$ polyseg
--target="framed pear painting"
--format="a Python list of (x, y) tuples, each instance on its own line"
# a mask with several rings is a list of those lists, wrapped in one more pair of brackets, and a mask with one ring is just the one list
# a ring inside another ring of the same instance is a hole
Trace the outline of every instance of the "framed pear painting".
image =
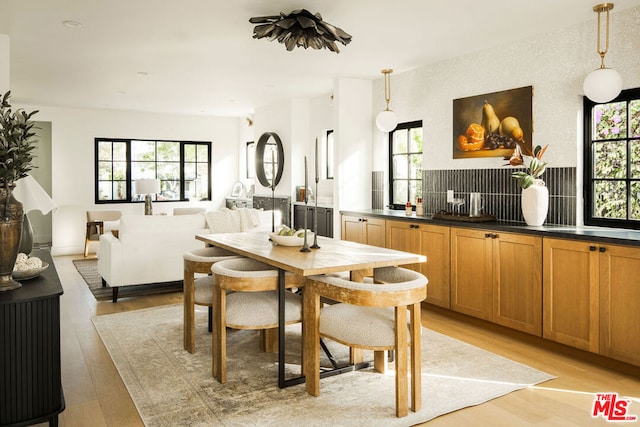
[(453, 159), (488, 157), (510, 157), (517, 143), (526, 148), (531, 148), (533, 128), (532, 107), (533, 86), (519, 88), (458, 99), (453, 100)]

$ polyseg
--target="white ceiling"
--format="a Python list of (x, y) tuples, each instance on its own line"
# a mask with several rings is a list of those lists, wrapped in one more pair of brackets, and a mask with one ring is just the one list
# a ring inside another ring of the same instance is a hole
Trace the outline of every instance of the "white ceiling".
[[(397, 73), (467, 53), (483, 50), (516, 40), (589, 21), (593, 22), (594, 58), (585, 58), (597, 65), (595, 14), (592, 9), (598, 0), (454, 0), (444, 1), (416, 0), (100, 0), (0, 0), (0, 33), (10, 35), (10, 83), (13, 103), (221, 116), (247, 116), (257, 107), (295, 96), (314, 96), (331, 93), (335, 76), (380, 80), (382, 68), (392, 68)], [(321, 13), (323, 19), (352, 35), (353, 41), (347, 46), (339, 45), (341, 53), (298, 48), (289, 53), (281, 43), (252, 39), (253, 24), (248, 23), (249, 17), (287, 13), (300, 8)], [(640, 0), (616, 0), (612, 15), (640, 4)], [(62, 25), (65, 19), (80, 22), (82, 27), (72, 28)]]

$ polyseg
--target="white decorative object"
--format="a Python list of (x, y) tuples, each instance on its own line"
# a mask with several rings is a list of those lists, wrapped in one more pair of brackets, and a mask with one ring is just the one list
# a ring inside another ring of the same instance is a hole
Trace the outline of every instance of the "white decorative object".
[[(622, 89), (622, 79), (619, 73), (612, 69), (605, 67), (604, 59), (609, 47), (609, 13), (614, 7), (614, 3), (604, 3), (593, 6), (593, 11), (597, 13), (597, 51), (601, 58), (601, 64), (599, 68), (589, 73), (585, 79), (583, 85), (583, 90), (588, 98), (597, 103), (605, 103), (611, 101), (619, 95)], [(601, 47), (601, 18), (600, 14), (606, 12), (605, 35), (605, 39), (604, 48)]]
[(543, 180), (537, 178), (530, 187), (522, 190), (522, 198), (521, 203), (522, 213), (528, 226), (539, 226), (543, 224), (547, 216), (549, 197), (548, 190)]

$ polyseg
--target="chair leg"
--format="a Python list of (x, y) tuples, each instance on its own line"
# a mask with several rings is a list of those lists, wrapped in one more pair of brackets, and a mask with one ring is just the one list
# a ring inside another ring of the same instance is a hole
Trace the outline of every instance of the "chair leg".
[(407, 364), (407, 342), (408, 338), (407, 329), (407, 310), (406, 306), (395, 307), (396, 344), (396, 417), (403, 417), (408, 415), (408, 397)]
[(212, 333), (213, 327), (213, 321), (212, 316), (213, 318), (212, 312), (212, 308), (210, 305), (208, 308), (208, 332), (211, 333)]
[(411, 306), (410, 312), (411, 316), (410, 326), (411, 340), (411, 409), (413, 412), (417, 412), (421, 410), (422, 406), (421, 377), (422, 373), (421, 368), (421, 308), (420, 303)]
[(84, 254), (85, 259), (88, 255), (89, 241), (88, 239), (87, 239), (85, 239)]
[(118, 293), (119, 287), (113, 287), (112, 290), (112, 302), (115, 303), (117, 302), (118, 297)]
[(260, 330), (260, 349), (265, 352), (269, 353), (273, 353), (278, 351), (278, 328), (272, 328)]
[(183, 318), (183, 348), (190, 353), (194, 353), (195, 349), (195, 329), (194, 325), (195, 321), (194, 316), (195, 316), (194, 299), (195, 288), (194, 281), (194, 274), (187, 261), (185, 261), (184, 275), (183, 278), (183, 309), (184, 313)]
[(320, 341), (319, 330), (320, 297), (312, 290), (312, 284), (308, 283), (305, 287), (303, 295), (303, 372), (306, 378), (305, 384), (307, 392), (314, 396), (319, 396), (320, 392), (320, 366), (319, 341)]
[(214, 285), (213, 296), (213, 316), (212, 347), (212, 374), (221, 384), (226, 382), (226, 292), (218, 286)]

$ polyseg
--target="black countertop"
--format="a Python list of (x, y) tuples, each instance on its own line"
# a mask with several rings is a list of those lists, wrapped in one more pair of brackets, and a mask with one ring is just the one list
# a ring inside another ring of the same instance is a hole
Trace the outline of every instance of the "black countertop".
[(420, 222), (427, 224), (501, 231), (537, 235), (544, 237), (550, 237), (625, 245), (640, 246), (640, 231), (600, 227), (553, 225), (546, 225), (535, 227), (519, 223), (502, 221), (482, 222), (468, 222), (449, 220), (433, 219), (429, 213), (418, 217), (414, 211), (411, 216), (407, 216), (404, 210), (363, 209), (361, 210), (341, 210), (340, 214), (352, 216), (364, 216), (403, 221)]

